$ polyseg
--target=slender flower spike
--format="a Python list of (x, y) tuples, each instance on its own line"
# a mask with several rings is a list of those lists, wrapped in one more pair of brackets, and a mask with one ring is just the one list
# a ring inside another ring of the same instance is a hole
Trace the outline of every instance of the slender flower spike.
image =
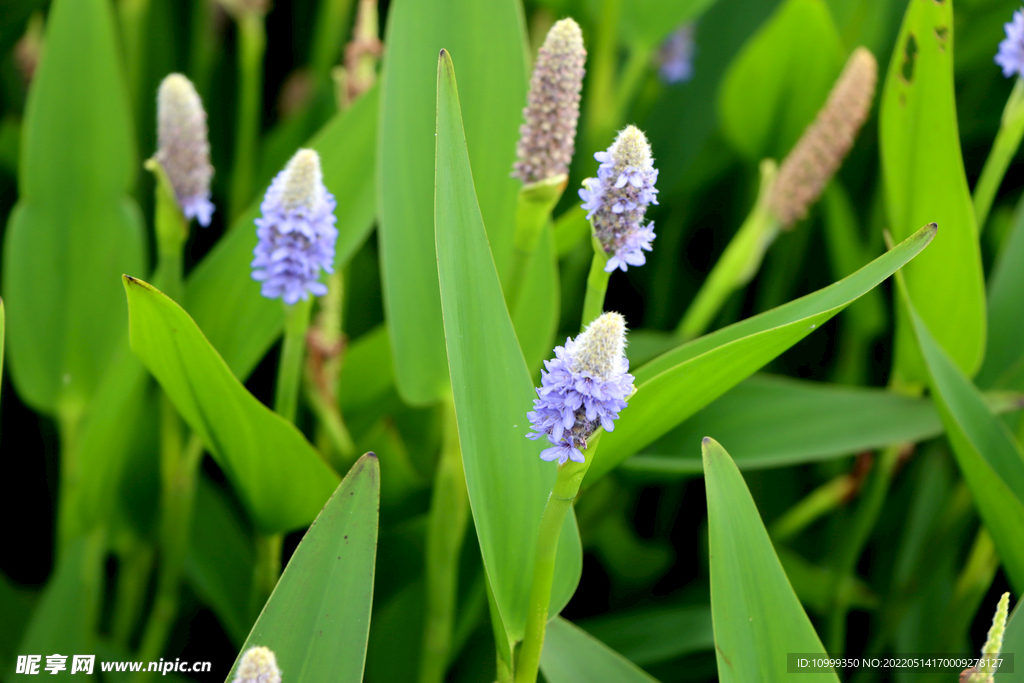
[(203, 227), (209, 226), (214, 207), (210, 199), (210, 183), (213, 173), (211, 164), (206, 115), (201, 100), (192, 83), (184, 75), (174, 73), (164, 78), (158, 90), (158, 148), (155, 157), (162, 167), (173, 188), (178, 203), (184, 216), (189, 219), (195, 218)]
[(332, 273), (337, 234), (334, 196), (324, 187), (319, 157), (314, 150), (300, 149), (272, 182), (261, 205), (262, 217), (256, 219), (258, 241), (252, 263), (252, 278), (263, 283), (261, 293), (268, 298), (282, 298), (289, 306), (311, 294), (321, 296), (327, 293), (327, 287), (319, 281), (321, 270)]
[(825, 104), (782, 163), (768, 199), (770, 209), (785, 229), (806, 217), (808, 209), (818, 198), (839, 167), (849, 151), (870, 110), (877, 81), (877, 63), (870, 51), (859, 46), (852, 54), (832, 89)]
[(671, 84), (685, 82), (692, 78), (693, 72), (693, 58), (695, 50), (694, 35), (694, 26), (691, 22), (681, 26), (666, 38), (657, 54), (657, 62), (659, 66), (659, 76), (663, 82)]
[(281, 672), (278, 667), (274, 653), (266, 647), (256, 645), (245, 652), (238, 666), (233, 683), (281, 683)]
[(587, 218), (592, 220), (596, 238), (610, 257), (604, 271), (611, 272), (618, 268), (626, 272), (627, 265), (640, 266), (647, 262), (643, 251), (651, 251), (654, 238), (653, 223), (644, 224), (645, 213), (649, 204), (657, 204), (655, 184), (659, 173), (653, 166), (650, 146), (644, 134), (631, 124), (621, 131), (610, 148), (593, 156), (600, 162), (597, 178), (588, 178), (583, 181), (584, 188), (579, 190), (579, 196), (583, 201), (582, 208), (588, 211)]
[[(997, 657), (1002, 650), (1004, 633), (1008, 616), (1009, 600), (1009, 593), (1005, 592), (1001, 597), (984, 645), (983, 644), (981, 660), (990, 660)], [(979, 666), (977, 670), (971, 671), (967, 678), (968, 683), (992, 683), (994, 666)]]
[(534, 410), (527, 414), (535, 433), (526, 434), (528, 438), (536, 440), (545, 435), (551, 446), (539, 454), (544, 461), (556, 460), (562, 465), (569, 459), (581, 463), (585, 460), (582, 452), (587, 446), (587, 440), (599, 426), (611, 432), (619, 413), (627, 404), (627, 399), (634, 391), (633, 376), (628, 373), (628, 360), (624, 354), (626, 331), (625, 320), (619, 313), (608, 312), (595, 319), (575, 340), (568, 338), (566, 344), (555, 348), (555, 359), (545, 361), (546, 371), (542, 371), (542, 386), (537, 389), (538, 398), (534, 400)]
[(573, 156), (586, 54), (580, 28), (572, 18), (566, 18), (555, 23), (548, 33), (538, 55), (531, 80), (527, 105), (523, 111), (525, 122), (521, 127), (513, 175), (528, 184), (566, 173)]
[(998, 51), (994, 59), (995, 63), (1001, 67), (1004, 77), (1010, 77), (1014, 75), (1024, 76), (1024, 10), (1018, 10), (1014, 12), (1012, 20), (1004, 25), (1005, 37), (999, 44)]

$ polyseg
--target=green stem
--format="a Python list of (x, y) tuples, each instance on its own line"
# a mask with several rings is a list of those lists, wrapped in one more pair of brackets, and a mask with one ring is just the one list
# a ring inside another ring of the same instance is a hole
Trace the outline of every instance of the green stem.
[(426, 597), (426, 615), (419, 678), (420, 683), (439, 683), (445, 679), (453, 636), (460, 554), (468, 519), (469, 504), (454, 406), (451, 396), (446, 398), (444, 406), (444, 439), (440, 459), (436, 470), (431, 506), (428, 519), (425, 559)]
[(76, 400), (70, 399), (59, 404), (56, 413), (57, 422), (60, 438), (60, 485), (58, 501), (58, 519), (57, 538), (58, 556), (62, 555), (68, 543), (75, 535), (72, 531), (78, 525), (78, 485), (80, 476), (79, 443), (81, 420), (85, 407)]
[(614, 96), (614, 86), (618, 46), (619, 15), (622, 2), (618, 0), (603, 0), (599, 16), (603, 19), (596, 25), (596, 36), (588, 86), (588, 105), (585, 122), (586, 126), (586, 136), (585, 141), (588, 149), (595, 150), (603, 147), (602, 142), (611, 135), (615, 126), (616, 110)]
[(340, 56), (349, 19), (351, 12), (352, 0), (321, 0), (313, 37), (310, 58), (311, 65), (318, 83), (328, 80), (331, 68), (336, 64)]
[(255, 562), (253, 572), (253, 579), (250, 597), (250, 617), (255, 620), (273, 591), (281, 572), (281, 556), (283, 541), (283, 534), (265, 534), (257, 532), (254, 540), (255, 552)]
[(217, 10), (214, 3), (207, 0), (192, 0), (190, 34), (190, 51), (188, 65), (188, 73), (202, 99), (209, 102), (210, 84), (215, 58), (221, 47), (221, 37), (215, 29), (214, 15)]
[(127, 652), (132, 635), (143, 608), (154, 561), (154, 550), (151, 544), (130, 533), (128, 538), (117, 551), (118, 563), (117, 581), (111, 631), (114, 642)]
[(513, 261), (508, 273), (508, 278), (501, 280), (505, 291), (506, 304), (510, 313), (514, 314), (531, 257), (539, 245), (544, 229), (550, 222), (552, 210), (561, 197), (567, 182), (567, 176), (563, 173), (534, 183), (530, 183), (522, 186), (517, 196), (516, 227), (514, 238)]
[(306, 344), (306, 332), (308, 331), (313, 299), (300, 300), (295, 305), (286, 305), (286, 318), (283, 345), (278, 369), (274, 408), (275, 412), (294, 424), (297, 414), (298, 398), (301, 381)]
[(978, 531), (966, 562), (955, 584), (940, 634), (939, 651), (956, 651), (960, 642), (969, 631), (971, 623), (992, 583), (999, 565), (999, 558), (992, 539), (983, 525)]
[(767, 208), (767, 201), (776, 170), (775, 163), (768, 160), (762, 162), (760, 188), (756, 204), (739, 230), (728, 245), (691, 304), (676, 331), (677, 335), (685, 340), (694, 339), (705, 332), (728, 298), (733, 292), (750, 282), (759, 269), (766, 251), (779, 233), (780, 223)]
[(266, 44), (266, 34), (263, 15), (255, 12), (242, 12), (237, 19), (238, 40), (239, 95), (236, 122), (236, 132), (229, 207), (229, 225), (233, 225), (252, 197), (258, 155), (259, 131), (262, 113), (262, 96), (263, 66)]
[(613, 128), (622, 125), (626, 117), (628, 106), (634, 101), (637, 91), (651, 63), (651, 50), (645, 46), (634, 45), (630, 45), (628, 57), (619, 80), (619, 86), (615, 96), (615, 110)]
[(978, 230), (983, 230), (992, 204), (1007, 170), (1020, 145), (1024, 132), (1024, 79), (1018, 78), (1004, 108), (999, 129), (974, 190), (974, 207)]
[(591, 238), (594, 252), (590, 270), (588, 275), (581, 322), (581, 329), (601, 315), (603, 310), (610, 274), (604, 270), (608, 260), (608, 256), (597, 239)]
[(484, 573), (484, 583), (485, 591), (495, 645), (496, 655), (496, 675), (498, 683), (513, 683), (514, 677), (514, 669), (513, 658), (514, 644), (508, 636), (495, 600), (485, 568)]
[(843, 474), (817, 488), (791, 508), (771, 525), (770, 534), (774, 542), (784, 542), (793, 538), (819, 518), (840, 507), (854, 489), (853, 477), (849, 474)]
[(556, 555), (561, 530), (566, 516), (578, 492), (582, 481), (595, 455), (600, 433), (597, 434), (584, 453), (585, 463), (569, 461), (559, 466), (555, 484), (546, 504), (539, 528), (533, 578), (529, 602), (525, 635), (516, 665), (515, 683), (536, 683), (545, 634), (554, 575)]

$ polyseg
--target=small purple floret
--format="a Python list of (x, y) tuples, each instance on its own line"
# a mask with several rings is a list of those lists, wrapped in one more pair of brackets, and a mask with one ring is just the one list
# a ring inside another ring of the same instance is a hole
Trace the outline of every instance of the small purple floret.
[(1000, 42), (994, 62), (1001, 67), (1004, 77), (1010, 77), (1014, 75), (1024, 76), (1024, 10), (1016, 10), (1013, 15), (1012, 20), (1004, 25), (1006, 38)]
[(692, 23), (687, 23), (675, 30), (663, 43), (659, 51), (658, 57), (660, 78), (665, 82), (671, 84), (685, 82), (692, 78), (693, 72), (693, 57), (695, 52), (694, 35), (694, 28)]

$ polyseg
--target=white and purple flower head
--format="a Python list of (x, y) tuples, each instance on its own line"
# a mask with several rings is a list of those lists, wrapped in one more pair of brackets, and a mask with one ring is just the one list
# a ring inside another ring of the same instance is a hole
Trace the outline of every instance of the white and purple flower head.
[(236, 670), (236, 675), (232, 683), (282, 683), (281, 671), (277, 664), (275, 654), (269, 648), (261, 646), (255, 646), (248, 649), (243, 655)]
[(647, 262), (643, 251), (651, 251), (654, 238), (653, 223), (644, 223), (645, 213), (649, 204), (657, 204), (655, 184), (659, 172), (653, 167), (650, 146), (644, 134), (631, 124), (621, 131), (609, 149), (594, 155), (600, 163), (597, 178), (588, 178), (583, 181), (584, 188), (579, 190), (579, 196), (583, 201), (582, 208), (588, 211), (587, 218), (592, 220), (595, 235), (607, 254), (611, 254), (604, 271), (611, 272), (618, 268), (626, 272), (628, 265), (640, 266)]
[(541, 452), (540, 457), (548, 462), (557, 459), (560, 465), (570, 459), (581, 464), (585, 460), (582, 452), (587, 446), (587, 439), (600, 427), (612, 432), (620, 411), (627, 406), (626, 400), (634, 391), (633, 376), (628, 373), (628, 360), (624, 354), (626, 329), (624, 317), (614, 312), (607, 312), (598, 317), (575, 339), (567, 339), (566, 344), (555, 348), (556, 359), (545, 361), (546, 371), (542, 371), (542, 386), (537, 389), (538, 398), (534, 400), (534, 410), (527, 414), (534, 431), (526, 436), (535, 440), (545, 436), (552, 446)]
[(254, 251), (252, 278), (263, 283), (261, 293), (268, 298), (281, 298), (290, 305), (313, 294), (319, 296), (327, 294), (327, 288), (319, 279), (321, 270), (332, 273), (337, 235), (334, 196), (324, 187), (319, 157), (314, 150), (300, 149), (272, 182), (261, 205), (262, 217), (255, 220), (259, 241)]
[(210, 158), (206, 114), (199, 96), (190, 80), (181, 74), (171, 74), (164, 78), (159, 87), (157, 101), (158, 125), (158, 147), (155, 157), (167, 175), (182, 213), (188, 219), (196, 219), (204, 228), (210, 224), (214, 206), (210, 200), (210, 183), (213, 173)]
[(1013, 13), (1012, 20), (1004, 25), (1005, 39), (1000, 42), (994, 62), (1001, 67), (1004, 77), (1010, 77), (1014, 75), (1024, 76), (1024, 10), (1019, 9)]
[(665, 39), (658, 52), (657, 61), (659, 68), (659, 75), (662, 81), (671, 84), (686, 82), (693, 77), (693, 59), (695, 51), (694, 34), (694, 23), (686, 23), (679, 27)]

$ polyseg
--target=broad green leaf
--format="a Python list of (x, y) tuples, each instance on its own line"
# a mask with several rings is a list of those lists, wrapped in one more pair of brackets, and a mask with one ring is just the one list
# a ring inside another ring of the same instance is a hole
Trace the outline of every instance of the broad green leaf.
[(547, 626), (540, 666), (546, 680), (550, 683), (657, 683), (655, 679), (628, 660), (585, 631), (560, 617), (556, 617)]
[(683, 24), (693, 21), (717, 1), (715, 0), (632, 0), (621, 12), (621, 30), (625, 41), (647, 49), (654, 48), (672, 32)]
[(382, 90), (379, 197), (381, 262), (385, 305), (394, 353), (397, 385), (401, 396), (414, 405), (436, 402), (447, 390), (445, 347), (432, 232), (434, 164), (435, 62), (439, 49), (446, 48), (461, 65), (465, 133), (479, 193), (479, 203), (498, 273), (503, 278), (510, 263), (519, 181), (510, 177), (526, 94), (527, 70), (525, 33), (518, 0), (446, 0), (438, 4), (412, 0), (396, 0), (389, 6)]
[(842, 67), (845, 51), (824, 0), (785, 0), (762, 27), (748, 42), (732, 63), (721, 85), (719, 111), (723, 135), (735, 149), (749, 161), (756, 162), (765, 157), (780, 159), (790, 150), (823, 103)]
[[(953, 83), (953, 1), (910, 0), (890, 63), (880, 107), (879, 138), (890, 228), (896, 240), (902, 240), (925, 222), (938, 222), (941, 232), (931, 250), (907, 268), (906, 277), (911, 299), (937, 340), (961, 370), (971, 377), (979, 368), (985, 345), (985, 300), (983, 272), (974, 214), (961, 157)], [(908, 380), (924, 381), (924, 373), (912, 334), (902, 319), (897, 326), (896, 367)]]
[(714, 646), (711, 612), (709, 605), (649, 608), (624, 612), (615, 612), (578, 622), (578, 626), (634, 663), (643, 666), (663, 662), (698, 651), (712, 650)]
[[(254, 219), (261, 214), (257, 200), (238, 218), (233, 227), (217, 244), (188, 277), (183, 304), (238, 378), (246, 378), (283, 330), (284, 314), (280, 301), (262, 298), (258, 282), (252, 281), (250, 265), (257, 240)], [(378, 90), (374, 89), (365, 94), (347, 111), (334, 117), (306, 146), (319, 152), (325, 186), (337, 199), (336, 217), (339, 234), (335, 248), (335, 269), (343, 268), (369, 235), (374, 220), (375, 204), (375, 152), (378, 111)]]
[(976, 506), (994, 542), (1002, 563), (1018, 594), (1024, 589), (1024, 456), (1016, 442), (1003, 423), (993, 417), (986, 407), (980, 393), (932, 334), (930, 328), (912, 302), (901, 277), (899, 289), (902, 303), (906, 307), (927, 371), (928, 383), (962, 474), (972, 492)]
[[(716, 440), (706, 437), (702, 443), (708, 513), (711, 592), (711, 602), (719, 680), (723, 683), (757, 681), (787, 681), (787, 653), (813, 653), (825, 656), (824, 648), (794, 591), (778, 558), (743, 478), (727, 452)], [(813, 683), (820, 681), (839, 682), (834, 672), (802, 674), (801, 678)]]
[(22, 137), (18, 203), (11, 214), (4, 241), (3, 292), (10, 318), (9, 343), (12, 378), (22, 398), (35, 409), (51, 414), (59, 409), (74, 417), (87, 403), (123, 334), (126, 313), (116, 282), (123, 272), (141, 272), (144, 262), (143, 232), (140, 212), (128, 193), (135, 179), (137, 163), (128, 98), (121, 68), (111, 4), (106, 0), (56, 0), (48, 15), (45, 52), (29, 91)]
[[(533, 569), (537, 534), (542, 513), (556, 477), (556, 467), (539, 459), (541, 445), (525, 438), (534, 389), (507, 310), (474, 189), (452, 59), (443, 51), (438, 64), (435, 226), (438, 269), (450, 374), (469, 496), (485, 569), (508, 635), (515, 640), (523, 639)], [(557, 615), (573, 593), (583, 565), (575, 517), (567, 516), (560, 539), (550, 613)]]
[[(931, 401), (904, 396), (887, 390), (813, 382), (772, 375), (756, 375), (744, 381), (622, 465), (628, 471), (671, 474), (700, 474), (703, 469), (698, 446), (703, 435), (712, 434), (730, 444), (731, 454), (739, 469), (755, 469), (788, 466), (841, 457), (898, 443), (923, 441), (943, 433), (942, 423)], [(1020, 396), (997, 393), (987, 400), (990, 410), (1001, 412), (1021, 408)]]
[(129, 335), (133, 351), (157, 380), (184, 420), (201, 439), (233, 485), (259, 529), (268, 533), (281, 532), (305, 526), (312, 520), (337, 485), (338, 477), (292, 424), (266, 407), (247, 391), (193, 321), (181, 307), (147, 283), (125, 275), (124, 283), (129, 305)]
[(560, 297), (558, 263), (550, 224), (542, 233), (539, 246), (533, 253), (526, 268), (518, 305), (512, 313), (513, 324), (528, 367), (532, 374), (536, 372), (543, 360), (551, 355), (559, 318), (559, 301)]
[(1004, 242), (989, 280), (988, 293), (988, 337), (984, 363), (976, 379), (979, 386), (984, 387), (1013, 388), (1024, 389), (1024, 377), (1020, 374), (1024, 368), (1024, 346), (1020, 342), (1019, 330), (1024, 310), (1024, 201), (1018, 203), (1008, 235)]
[(372, 601), (378, 528), (379, 472), (376, 457), (370, 452), (357, 461), (325, 505), (295, 551), (225, 680), (230, 682), (243, 652), (254, 646), (266, 646), (275, 653), (278, 664), (290, 683), (321, 683), (328, 680), (343, 683), (359, 683), (363, 676)]
[[(35, 609), (21, 638), (16, 654), (40, 654), (39, 674), (51, 676), (50, 672), (45, 671), (46, 655), (55, 653), (82, 654), (92, 653), (95, 641), (95, 629), (98, 624), (104, 564), (104, 538), (102, 532), (95, 532), (87, 536), (80, 536), (70, 541), (61, 556), (54, 571), (39, 597)], [(12, 666), (7, 672), (6, 681), (19, 679)], [(69, 656), (66, 670), (56, 675), (70, 678), (71, 661)]]
[(930, 224), (848, 277), (821, 290), (683, 345), (644, 365), (634, 372), (637, 391), (621, 414), (614, 431), (605, 435), (587, 477), (590, 484), (714, 400), (802, 339), (920, 253), (935, 235), (935, 226)]
[(254, 549), (249, 536), (216, 487), (204, 477), (199, 477), (196, 493), (192, 528), (185, 566), (186, 576), (190, 585), (205, 602), (211, 606), (233, 643), (237, 645), (244, 641), (252, 623), (249, 603), (254, 561)]
[[(1018, 601), (1013, 609), (1008, 620), (1004, 634), (1002, 653), (1013, 653), (1024, 652), (1024, 609), (1020, 608), (1020, 593), (1015, 596), (1011, 596), (1011, 605), (1014, 598)], [(1015, 666), (1013, 674), (1005, 673), (1001, 674), (999, 680), (1005, 683), (1019, 683), (1024, 680), (1024, 667)]]

